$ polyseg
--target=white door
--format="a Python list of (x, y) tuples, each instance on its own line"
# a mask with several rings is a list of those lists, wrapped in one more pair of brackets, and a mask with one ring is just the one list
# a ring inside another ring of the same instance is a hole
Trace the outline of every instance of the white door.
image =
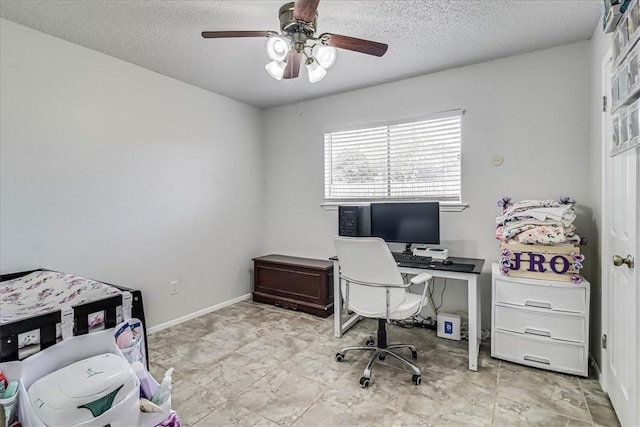
[[(611, 139), (609, 131), (611, 118), (607, 113), (605, 131), (604, 171), (603, 192), (603, 242), (602, 257), (603, 331), (607, 337), (606, 349), (603, 350), (605, 388), (623, 426), (640, 426), (640, 338), (640, 297), (638, 268), (634, 263), (639, 254), (638, 249), (640, 224), (638, 208), (639, 198), (639, 162), (638, 147), (614, 155), (610, 155)], [(608, 74), (604, 72), (605, 80)]]

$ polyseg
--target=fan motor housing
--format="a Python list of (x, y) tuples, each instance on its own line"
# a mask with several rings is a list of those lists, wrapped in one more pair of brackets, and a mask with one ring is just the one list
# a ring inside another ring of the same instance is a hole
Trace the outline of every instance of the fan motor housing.
[(317, 11), (316, 13), (313, 22), (305, 22), (294, 19), (294, 2), (290, 2), (282, 6), (279, 10), (280, 27), (282, 32), (288, 34), (303, 33), (307, 36), (313, 36), (316, 30), (317, 20)]

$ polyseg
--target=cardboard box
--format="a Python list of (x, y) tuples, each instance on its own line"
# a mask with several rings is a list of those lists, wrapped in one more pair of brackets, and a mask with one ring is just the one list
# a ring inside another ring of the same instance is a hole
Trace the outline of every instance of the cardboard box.
[(511, 243), (500, 243), (500, 271), (502, 275), (517, 277), (578, 283), (582, 281), (580, 271), (583, 267), (584, 255), (580, 254), (580, 247), (571, 245), (534, 245)]

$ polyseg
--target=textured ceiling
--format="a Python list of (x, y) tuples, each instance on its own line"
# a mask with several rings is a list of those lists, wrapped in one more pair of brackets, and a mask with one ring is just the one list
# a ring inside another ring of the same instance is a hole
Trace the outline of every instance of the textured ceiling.
[(278, 9), (286, 1), (175, 1), (81, 0), (13, 1), (1, 0), (0, 8), (1, 17), (191, 84), (261, 108), (281, 105), (456, 67), (587, 39), (591, 37), (600, 14), (600, 2), (596, 0), (554, 0), (346, 1), (321, 0), (318, 10), (318, 33), (330, 32), (383, 42), (390, 46), (382, 58), (340, 50), (337, 61), (324, 80), (314, 84), (308, 82), (305, 69), (296, 80), (274, 81), (263, 69), (268, 60), (265, 50), (266, 39), (254, 38), (204, 40), (199, 34), (205, 30), (279, 30)]

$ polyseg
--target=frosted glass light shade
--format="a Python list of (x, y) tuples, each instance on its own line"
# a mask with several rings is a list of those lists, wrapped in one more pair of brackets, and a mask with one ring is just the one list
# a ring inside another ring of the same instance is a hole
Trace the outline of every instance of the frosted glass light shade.
[(267, 42), (266, 48), (268, 56), (273, 60), (279, 61), (284, 60), (291, 48), (290, 42), (288, 40), (278, 37), (270, 37)]
[(319, 65), (325, 69), (329, 69), (335, 63), (337, 55), (337, 49), (333, 47), (329, 46), (319, 45), (314, 46), (314, 58), (318, 61)]
[(283, 61), (274, 60), (266, 64), (265, 68), (268, 74), (272, 77), (277, 80), (282, 80), (283, 76), (287, 63)]
[(306, 65), (306, 69), (307, 67), (309, 82), (313, 83), (317, 82), (321, 80), (326, 76), (327, 72), (324, 68), (319, 65), (317, 61), (314, 61)]

